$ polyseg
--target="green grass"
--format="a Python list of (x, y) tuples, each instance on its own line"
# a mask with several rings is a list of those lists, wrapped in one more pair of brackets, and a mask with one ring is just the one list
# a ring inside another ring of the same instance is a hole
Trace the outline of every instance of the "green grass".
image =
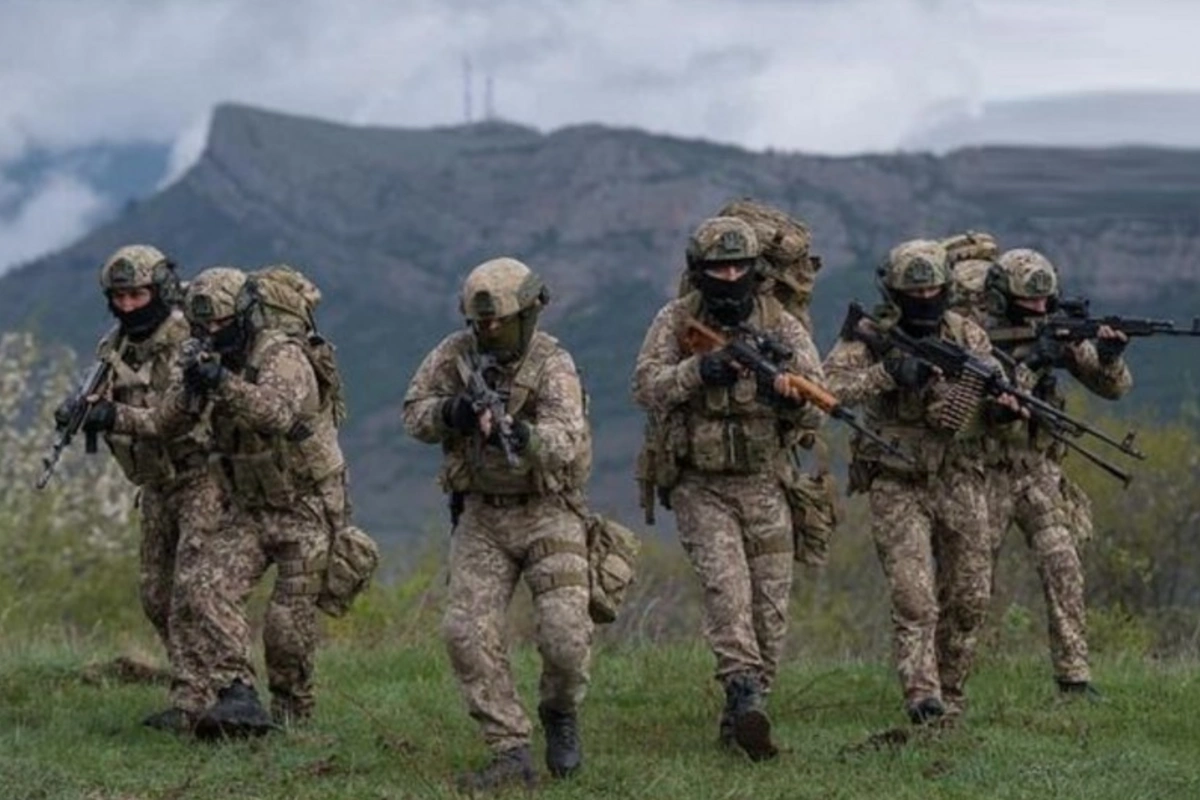
[[(601, 650), (595, 658), (592, 689), (582, 715), (587, 762), (583, 774), (564, 784), (544, 779), (539, 793), (547, 798), (621, 797), (738, 798), (1200, 798), (1200, 685), (1195, 664), (1111, 660), (1097, 666), (1104, 702), (1062, 701), (1056, 696), (1042, 660), (985, 661), (970, 684), (972, 707), (958, 728), (916, 733), (902, 719), (897, 682), (886, 664), (789, 664), (770, 703), (783, 756), (773, 763), (754, 764), (715, 745), (715, 720), (721, 701), (708, 654), (697, 645)], [(86, 798), (90, 800), (180, 800), (184, 798), (451, 798), (453, 774), (481, 764), (488, 757), (462, 705), (440, 646), (432, 642), (403, 649), (330, 647), (319, 659), (319, 712), (310, 727), (255, 741), (208, 745), (143, 729), (137, 722), (163, 703), (163, 687), (86, 676), (87, 665), (113, 657), (114, 653), (62, 646), (28, 646), (0, 655), (0, 796), (7, 798)], [(536, 655), (522, 647), (514, 658), (526, 703), (535, 704)]]

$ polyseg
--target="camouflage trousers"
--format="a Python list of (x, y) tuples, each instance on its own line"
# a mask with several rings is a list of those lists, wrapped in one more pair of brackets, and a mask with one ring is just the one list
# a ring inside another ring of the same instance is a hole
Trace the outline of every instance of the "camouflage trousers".
[(872, 534), (890, 593), (892, 610), (894, 657), (906, 702), (910, 707), (927, 698), (939, 698), (951, 712), (964, 710), (965, 686), (990, 599), (992, 562), (987, 513), (985, 477), (981, 467), (949, 470), (923, 481), (882, 475), (871, 482), (869, 501), (872, 519)]
[(188, 628), (187, 645), (178, 647), (178, 673), (205, 679), (210, 703), (219, 689), (239, 679), (252, 686), (255, 681), (250, 653), (251, 627), (245, 607), (250, 594), (272, 563), (278, 571), (262, 624), (268, 680), (276, 711), (301, 716), (310, 715), (314, 701), (313, 679), (317, 632), (317, 598), (326, 564), (330, 533), (320, 498), (306, 496), (287, 509), (227, 507), (220, 522), (205, 541), (181, 542), (177, 587), (176, 624)]
[(1067, 523), (1062, 488), (1063, 477), (1059, 464), (1044, 456), (1033, 454), (1018, 464), (1006, 469), (989, 470), (989, 513), (992, 524), (993, 546), (997, 553), (1010, 524), (1015, 522), (1032, 554), (1042, 585), (1048, 619), (1048, 632), (1052, 663), (1056, 679), (1063, 681), (1084, 682), (1090, 681), (1086, 632), (1086, 616), (1083, 569), (1073, 533)]
[(723, 681), (735, 673), (754, 672), (768, 688), (777, 673), (787, 630), (794, 550), (790, 507), (777, 477), (771, 474), (740, 476), (688, 472), (670, 494), (680, 541), (703, 588), (703, 633), (716, 659), (716, 679)]
[(220, 488), (202, 472), (164, 488), (144, 488), (139, 497), (141, 532), (140, 555), (140, 592), (143, 609), (163, 642), (172, 668), (171, 704), (191, 711), (201, 711), (212, 701), (207, 676), (181, 668), (180, 653), (190, 650), (196, 630), (201, 626), (183, 610), (183, 596), (179, 590), (179, 577), (193, 569), (197, 544), (209, 542), (220, 523), (222, 502)]
[(495, 752), (529, 744), (532, 728), (514, 685), (505, 633), (507, 608), (522, 575), (532, 594), (535, 642), (543, 662), (538, 692), (541, 704), (562, 712), (576, 711), (588, 687), (593, 625), (588, 612), (588, 588), (585, 528), (581, 518), (556, 497), (530, 498), (527, 503), (501, 507), (489, 505), (481, 495), (466, 495), (463, 512), (452, 537), (449, 570), (449, 594), (441, 631), (470, 716), (480, 724), (486, 744)]

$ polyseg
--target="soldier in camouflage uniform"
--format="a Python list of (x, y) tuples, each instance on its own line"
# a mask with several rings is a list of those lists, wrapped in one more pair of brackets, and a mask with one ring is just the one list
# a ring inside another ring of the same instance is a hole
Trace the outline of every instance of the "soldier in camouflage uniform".
[(718, 728), (722, 743), (735, 742), (757, 761), (777, 755), (763, 698), (776, 676), (786, 631), (794, 552), (791, 511), (780, 479), (792, 446), (821, 423), (823, 415), (810, 404), (781, 397), (780, 387), (758, 382), (754, 375), (738, 367), (725, 350), (700, 352), (687, 341), (687, 322), (694, 317), (732, 338), (745, 338), (745, 327), (770, 334), (791, 353), (781, 367), (819, 381), (822, 376), (817, 350), (800, 322), (784, 311), (772, 294), (758, 291), (760, 246), (752, 226), (739, 218), (717, 217), (704, 221), (689, 238), (686, 257), (694, 290), (660, 309), (645, 337), (633, 376), (633, 398), (651, 414), (662, 437), (655, 477), (660, 495), (675, 512), (680, 540), (704, 589), (704, 634), (716, 658), (716, 677), (725, 688), (726, 702)]
[[(213, 353), (192, 357), (184, 366), (181, 384), (142, 425), (158, 431), (172, 430), (205, 413), (212, 421), (212, 472), (223, 487), (227, 503), (216, 530), (207, 541), (198, 543), (191, 570), (177, 578), (182, 599), (179, 615), (195, 626), (189, 648), (179, 654), (184, 669), (206, 677), (217, 690), (216, 703), (197, 720), (196, 733), (202, 737), (261, 735), (281, 723), (309, 719), (313, 708), (313, 672), (317, 639), (316, 604), (330, 544), (329, 498), (342, 498), (345, 467), (331, 413), (300, 337), (263, 325), (263, 312), (242, 271), (223, 266), (202, 271), (189, 285), (183, 306), (194, 331), (210, 336)], [(272, 714), (268, 717), (255, 691), (246, 603), (250, 592), (273, 563), (278, 574), (266, 611), (264, 638)]]
[[(589, 616), (586, 536), (579, 510), (591, 460), (591, 443), (580, 380), (571, 357), (554, 338), (537, 329), (538, 316), (549, 296), (541, 281), (525, 264), (510, 258), (495, 258), (474, 268), (462, 286), (461, 309), (470, 327), (445, 337), (422, 361), (408, 388), (402, 413), (406, 430), (420, 441), (440, 444), (446, 457), (439, 482), (450, 495), (454, 524), (449, 569), (450, 585), (442, 632), (471, 716), (478, 721), (493, 757), (488, 766), (460, 778), (464, 789), (490, 789), (511, 783), (534, 784), (536, 777), (530, 754), (531, 727), (513, 683), (504, 634), (506, 608), (522, 575), (533, 596), (536, 641), (543, 663), (538, 711), (547, 738), (546, 765), (556, 778), (572, 774), (582, 763), (577, 714), (589, 681), (592, 622)], [(477, 359), (487, 359), (492, 365), (482, 373), (488, 385), (505, 399), (503, 417), (511, 419), (511, 463), (501, 449), (499, 425), (492, 410), (477, 408), (466, 382)]]
[[(1016, 522), (1031, 549), (1043, 587), (1055, 680), (1062, 692), (1094, 695), (1088, 661), (1083, 571), (1068, 513), (1073, 494), (1059, 464), (1066, 450), (1029, 422), (1011, 419), (1005, 424), (996, 425), (988, 447), (990, 512), (996, 550), (1011, 523)], [(1063, 367), (1093, 393), (1110, 400), (1119, 398), (1132, 387), (1132, 376), (1122, 357), (1128, 338), (1121, 332), (1101, 327), (1097, 342), (1062, 343), (1038, 340), (1034, 324), (1046, 316), (1058, 295), (1058, 279), (1052, 263), (1043, 255), (1031, 249), (1015, 249), (1004, 252), (986, 274), (984, 298), (988, 314), (986, 328), (993, 344), (1020, 362), (1015, 377), (1021, 388), (1061, 407), (1065, 401), (1055, 381), (1054, 369)]]
[[(120, 417), (147, 416), (172, 386), (179, 384), (178, 348), (189, 336), (189, 325), (176, 306), (183, 294), (173, 266), (160, 250), (148, 245), (129, 245), (116, 250), (101, 268), (100, 282), (110, 310), (119, 323), (100, 343), (97, 357), (111, 366), (112, 380), (105, 397), (95, 403), (82, 425), (86, 433), (104, 433), (107, 445), (128, 478), (139, 487), (140, 543), (140, 590), (142, 606), (165, 648), (172, 667), (171, 707), (147, 718), (144, 724), (165, 730), (188, 730), (209, 700), (204, 678), (179, 669), (178, 648), (187, 646), (188, 630), (177, 625), (175, 601), (179, 563), (176, 553), (210, 537), (220, 503), (219, 488), (207, 477), (206, 434), (202, 425), (186, 425), (171, 436), (159, 436), (126, 424), (114, 427)], [(61, 425), (68, 411), (65, 404), (57, 414)]]
[[(849, 491), (868, 491), (873, 536), (891, 596), (895, 658), (908, 715), (918, 725), (964, 709), (964, 688), (990, 596), (992, 566), (980, 424), (957, 434), (945, 428), (944, 410), (951, 400), (952, 387), (922, 361), (888, 347), (867, 322), (862, 329), (844, 331), (824, 362), (829, 388), (847, 406), (864, 405), (867, 423), (912, 455), (912, 463), (891, 455), (866, 440), (853, 441)], [(880, 317), (914, 337), (936, 336), (963, 347), (982, 359), (994, 362), (987, 336), (977, 325), (947, 309), (948, 271), (945, 249), (934, 241), (913, 240), (894, 247), (879, 274), (885, 305)]]

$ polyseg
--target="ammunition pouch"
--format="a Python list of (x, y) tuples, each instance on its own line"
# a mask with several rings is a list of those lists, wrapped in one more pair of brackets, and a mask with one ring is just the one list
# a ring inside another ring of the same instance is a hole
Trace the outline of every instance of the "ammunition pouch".
[(344, 526), (333, 533), (325, 571), (316, 603), (319, 608), (330, 616), (337, 617), (344, 615), (357, 597), (367, 588), (378, 566), (380, 555), (377, 545), (367, 533), (354, 526)]
[(600, 624), (610, 623), (615, 620), (629, 588), (634, 582), (636, 561), (641, 545), (635, 533), (614, 520), (599, 514), (591, 513), (585, 517), (587, 544), (589, 599), (589, 614), (594, 622)]
[(789, 464), (781, 481), (792, 516), (795, 561), (811, 566), (822, 566), (827, 563), (829, 548), (840, 517), (836, 499), (836, 481), (828, 470), (820, 469), (813, 473), (804, 473)]

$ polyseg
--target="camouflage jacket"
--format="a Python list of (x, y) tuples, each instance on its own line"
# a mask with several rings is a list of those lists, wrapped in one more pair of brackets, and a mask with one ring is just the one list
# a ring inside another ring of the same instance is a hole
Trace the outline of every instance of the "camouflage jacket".
[(465, 330), (448, 335), (425, 357), (411, 380), (404, 400), (402, 416), (406, 431), (421, 442), (441, 444), (446, 457), (439, 480), (445, 492), (496, 494), (551, 494), (582, 489), (590, 473), (592, 448), (582, 385), (572, 357), (552, 336), (537, 330), (523, 359), (499, 370), (491, 387), (507, 398), (508, 414), (530, 425), (530, 440), (515, 466), (509, 465), (495, 441), (484, 441), (478, 430), (466, 437), (446, 426), (442, 405), (466, 388), (457, 362), (474, 352), (474, 334)]
[[(703, 314), (697, 292), (668, 303), (656, 316), (646, 334), (636, 362), (632, 385), (634, 400), (648, 412), (658, 434), (665, 438), (664, 459), (675, 463), (662, 466), (674, 474), (675, 468), (721, 473), (756, 473), (780, 468), (779, 458), (804, 432), (818, 429), (825, 415), (814, 406), (776, 402), (769, 393), (761, 393), (755, 375), (746, 371), (732, 387), (705, 386), (700, 379), (701, 354), (688, 351), (685, 334), (688, 320), (696, 316), (714, 328), (720, 325)], [(818, 353), (803, 325), (768, 296), (758, 295), (754, 312), (746, 323), (754, 330), (768, 334), (792, 352), (790, 361), (780, 366), (820, 383), (824, 381)], [(731, 330), (725, 334), (734, 339), (745, 334)]]

